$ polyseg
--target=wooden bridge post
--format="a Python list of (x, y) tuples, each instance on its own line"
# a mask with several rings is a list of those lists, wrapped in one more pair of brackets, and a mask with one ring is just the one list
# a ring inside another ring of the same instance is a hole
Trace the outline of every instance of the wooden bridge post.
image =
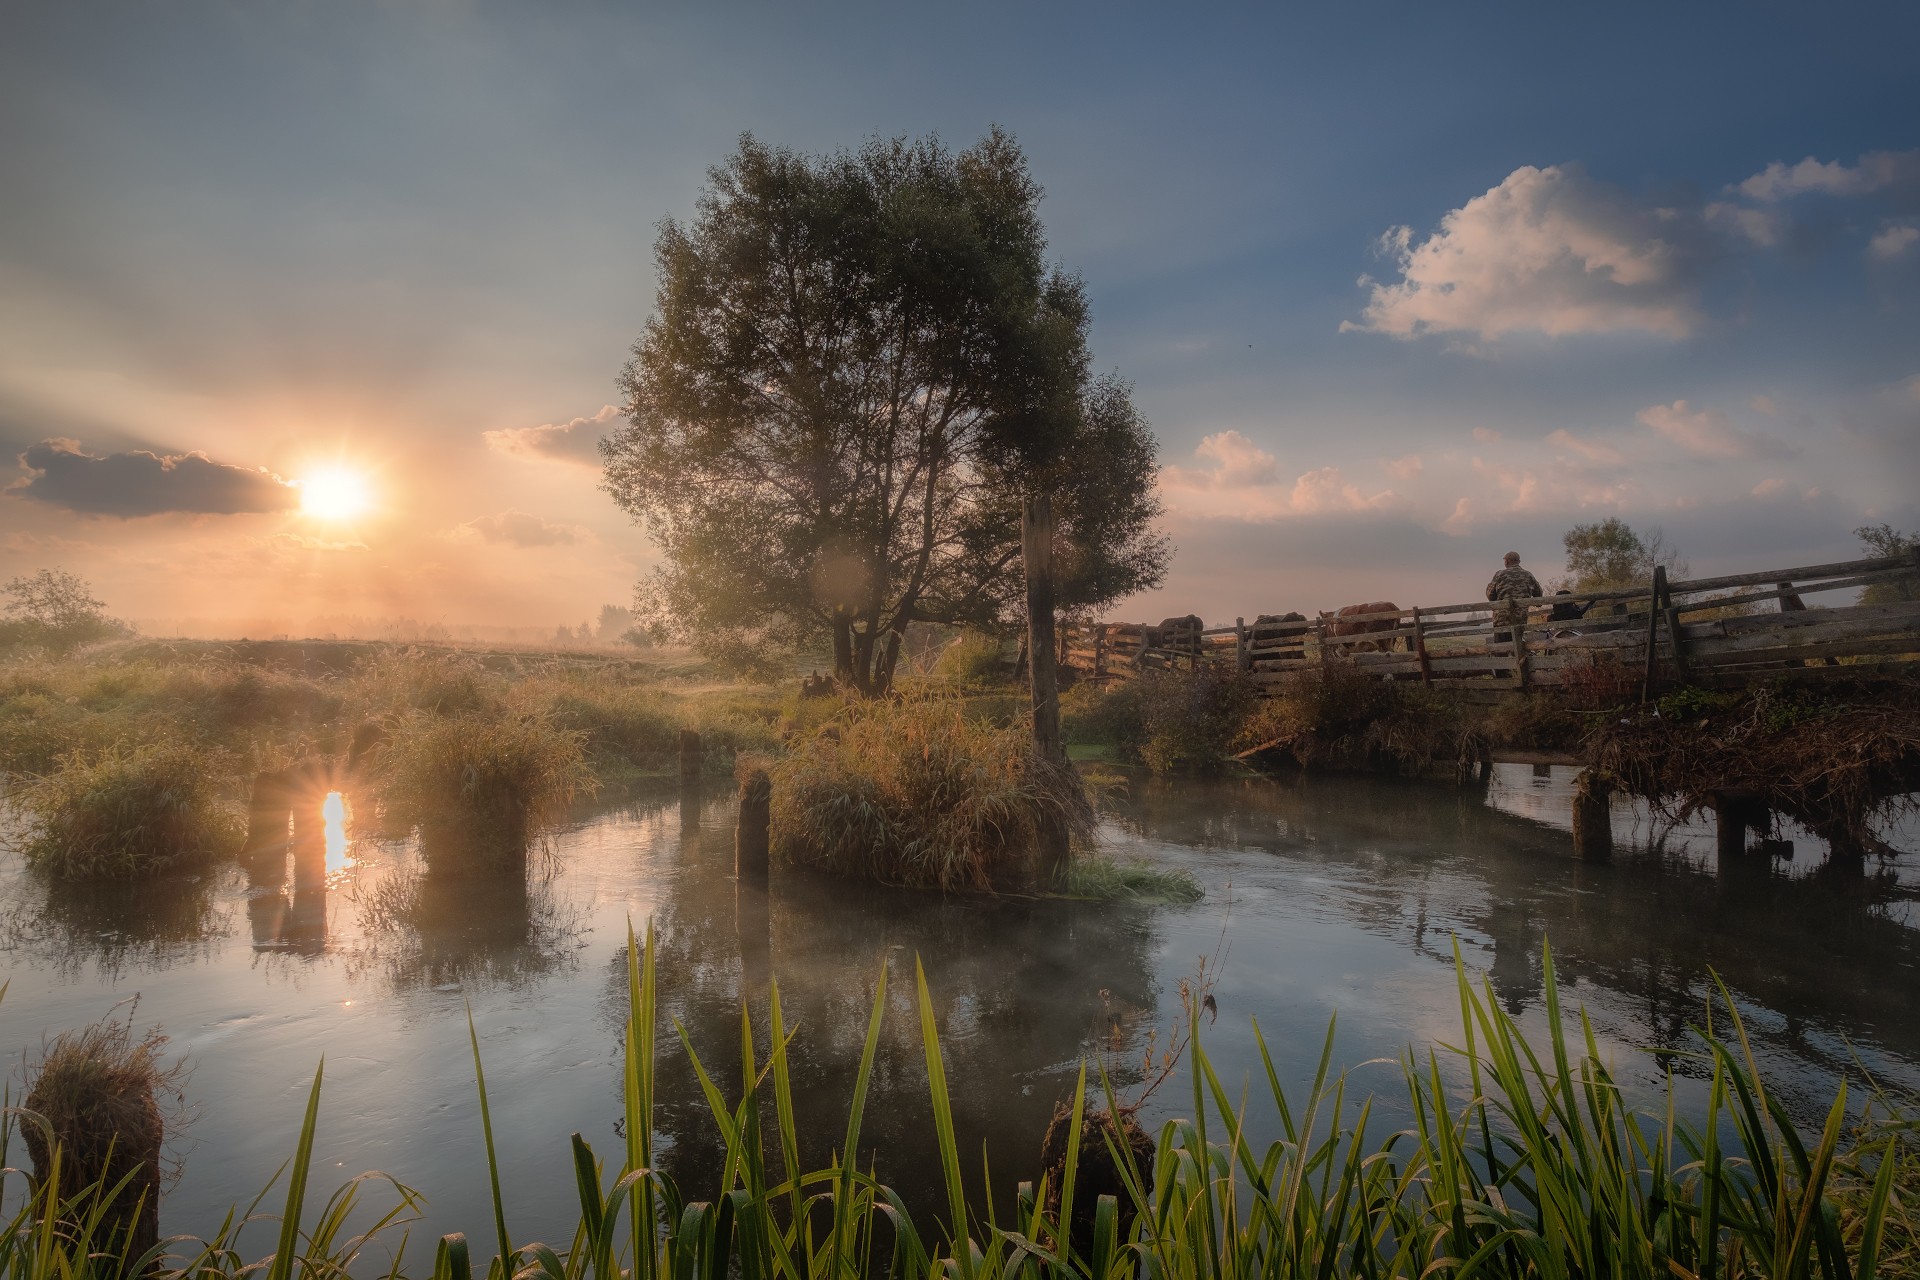
[(1236, 671), (1244, 673), (1251, 669), (1251, 657), (1248, 634), (1244, 617), (1238, 617), (1236, 621)]
[(1528, 691), (1529, 681), (1529, 667), (1527, 647), (1524, 634), (1525, 624), (1525, 614), (1523, 613), (1511, 629), (1512, 666), (1519, 690), (1524, 694)]
[(1668, 634), (1676, 677), (1680, 684), (1684, 685), (1692, 683), (1678, 613), (1669, 590), (1667, 594), (1663, 614)]
[(1656, 686), (1657, 636), (1661, 598), (1666, 590), (1666, 571), (1664, 566), (1655, 566), (1648, 604), (1645, 655), (1645, 671), (1643, 681), (1642, 702), (1649, 701)]
[(1423, 686), (1431, 687), (1432, 682), (1432, 672), (1430, 659), (1425, 642), (1421, 610), (1416, 605), (1412, 610), (1412, 625), (1413, 629), (1412, 646), (1417, 658)]
[(1327, 674), (1330, 664), (1330, 657), (1326, 622), (1328, 616), (1323, 612), (1319, 612), (1315, 624), (1315, 631), (1319, 656), (1319, 661), (1323, 676)]

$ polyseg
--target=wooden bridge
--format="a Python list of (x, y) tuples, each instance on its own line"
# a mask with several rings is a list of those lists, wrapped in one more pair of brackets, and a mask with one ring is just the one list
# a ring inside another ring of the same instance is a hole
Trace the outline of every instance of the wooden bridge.
[[(1058, 639), (1060, 662), (1084, 679), (1125, 679), (1149, 670), (1210, 667), (1235, 670), (1268, 688), (1336, 668), (1496, 698), (1529, 692), (1587, 693), (1603, 704), (1630, 690), (1642, 694), (1681, 683), (1721, 688), (1769, 678), (1808, 681), (1887, 674), (1920, 674), (1920, 554), (1669, 582), (1658, 569), (1650, 586), (1576, 597), (1592, 607), (1581, 620), (1549, 621), (1552, 606), (1569, 602), (1567, 595), (1516, 602), (1528, 619), (1517, 627), (1485, 601), (1350, 615), (1268, 615), (1208, 629), (1197, 618), (1171, 619), (1158, 626), (1118, 623), (1062, 624)], [(1804, 596), (1894, 584), (1905, 598), (1891, 603), (1808, 606)], [(1355, 622), (1374, 629), (1363, 635), (1343, 634)]]

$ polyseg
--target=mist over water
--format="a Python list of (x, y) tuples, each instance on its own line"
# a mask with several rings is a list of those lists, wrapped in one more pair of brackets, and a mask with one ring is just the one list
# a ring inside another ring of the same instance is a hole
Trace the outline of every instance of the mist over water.
[[(839, 1135), (883, 961), (888, 1007), (860, 1154), (917, 1206), (940, 1201), (913, 992), (914, 958), (923, 961), (939, 1016), (961, 1152), (976, 1180), (984, 1145), (1000, 1190), (1037, 1174), (1041, 1134), (1085, 1056), (1102, 1062), (1124, 1092), (1136, 1081), (1147, 1036), (1181, 1018), (1177, 986), (1203, 956), (1223, 956), (1206, 1043), (1227, 1088), (1262, 1070), (1251, 1022), (1257, 1018), (1284, 1084), (1306, 1087), (1336, 1011), (1335, 1063), (1354, 1067), (1352, 1090), (1381, 1090), (1376, 1121), (1386, 1133), (1404, 1112), (1395, 1070), (1368, 1062), (1459, 1039), (1454, 952), (1533, 1033), (1541, 1030), (1547, 940), (1570, 1005), (1584, 1005), (1618, 1077), (1652, 1104), (1668, 1068), (1681, 1076), (1683, 1105), (1701, 1098), (1686, 1027), (1701, 1020), (1716, 971), (1740, 1003), (1770, 1082), (1804, 1113), (1830, 1099), (1833, 1077), (1858, 1061), (1887, 1081), (1920, 1085), (1920, 889), (1911, 870), (1827, 868), (1810, 840), (1794, 861), (1715, 866), (1711, 835), (1617, 806), (1621, 851), (1604, 866), (1576, 862), (1565, 830), (1571, 771), (1502, 766), (1484, 789), (1357, 779), (1134, 782), (1110, 802), (1103, 837), (1115, 853), (1188, 869), (1207, 887), (1205, 900), (1182, 907), (937, 897), (778, 874), (765, 895), (733, 882), (731, 788), (686, 801), (667, 793), (585, 813), (553, 838), (525, 884), (437, 874), (410, 843), (356, 833), (344, 803), (328, 828), (324, 882), (264, 868), (132, 886), (49, 886), (0, 854), (0, 945), (11, 985), (0, 1012), (13, 1078), (44, 1036), (95, 1019), (136, 996), (135, 1021), (162, 1024), (193, 1065), (183, 1176), (164, 1203), (162, 1232), (209, 1232), (230, 1204), (248, 1201), (292, 1152), (315, 1062), (327, 1058), (314, 1186), (379, 1168), (426, 1194), (416, 1242), (453, 1229), (486, 1236), (490, 1212), (466, 1021), (471, 1006), (485, 1063), (514, 1236), (555, 1241), (572, 1221), (571, 1131), (617, 1161), (628, 922), (658, 930), (662, 1160), (693, 1198), (710, 1196), (719, 1154), (705, 1102), (673, 1028), (676, 1019), (716, 1081), (737, 1088), (742, 993), (764, 1057), (768, 978), (779, 977), (805, 1159), (824, 1163)], [(1192, 1106), (1183, 1074), (1156, 1091), (1141, 1117), (1150, 1130)], [(1263, 1142), (1278, 1122), (1255, 1108), (1248, 1119)]]

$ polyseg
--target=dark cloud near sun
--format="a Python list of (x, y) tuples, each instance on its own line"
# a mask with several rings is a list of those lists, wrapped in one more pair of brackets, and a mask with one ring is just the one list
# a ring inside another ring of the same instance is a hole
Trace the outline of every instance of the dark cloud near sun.
[(598, 467), (602, 460), (597, 445), (619, 419), (619, 409), (607, 404), (593, 415), (574, 418), (566, 422), (485, 431), (483, 435), (490, 448), (513, 457), (562, 462)]
[(78, 441), (54, 437), (31, 445), (17, 457), (27, 474), (6, 487), (6, 493), (87, 515), (132, 518), (171, 513), (222, 515), (286, 511), (299, 506), (298, 489), (265, 469), (251, 469), (217, 462), (197, 451), (163, 455), (139, 449), (102, 455), (88, 453)]

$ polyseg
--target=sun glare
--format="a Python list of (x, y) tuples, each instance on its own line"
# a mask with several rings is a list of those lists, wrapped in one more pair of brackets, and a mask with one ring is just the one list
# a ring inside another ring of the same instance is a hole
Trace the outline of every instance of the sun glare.
[(370, 503), (370, 496), (364, 476), (342, 468), (329, 468), (309, 474), (299, 481), (301, 509), (304, 514), (323, 520), (336, 521), (349, 520), (365, 511)]

